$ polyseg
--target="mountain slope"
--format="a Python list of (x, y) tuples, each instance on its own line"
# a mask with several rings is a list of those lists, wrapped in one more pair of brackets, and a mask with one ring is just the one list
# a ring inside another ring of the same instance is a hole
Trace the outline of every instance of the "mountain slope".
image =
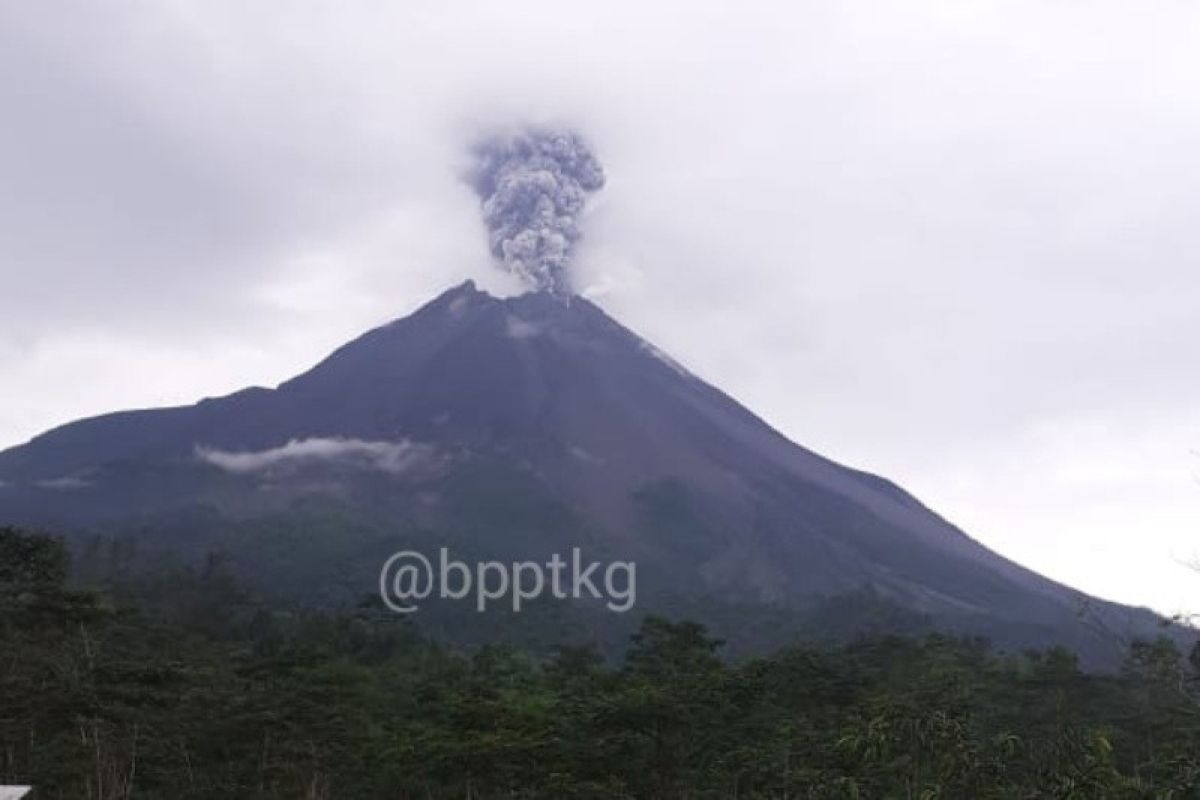
[[(986, 549), (885, 479), (845, 468), (792, 443), (726, 395), (690, 374), (586, 300), (560, 301), (543, 293), (498, 300), (467, 283), (447, 292), (411, 315), (352, 340), (309, 371), (273, 389), (254, 388), (187, 407), (126, 412), (71, 423), (0, 454), (0, 519), (68, 530), (143, 531), (151, 538), (177, 535), (202, 547), (247, 548), (270, 540), (254, 523), (323, 533), (287, 537), (252, 569), (264, 582), (312, 588), (342, 582), (346, 596), (368, 592), (382, 559), (399, 542), (435, 549), (445, 542), (477, 555), (542, 560), (573, 545), (639, 564), (639, 593), (649, 600), (682, 596), (791, 607), (866, 589), (887, 601), (954, 626), (1039, 645), (1058, 640), (1086, 649), (1112, 650), (1111, 630), (1152, 632), (1153, 617), (1097, 602), (1013, 564)], [(321, 562), (287, 575), (287, 548), (316, 548)]]

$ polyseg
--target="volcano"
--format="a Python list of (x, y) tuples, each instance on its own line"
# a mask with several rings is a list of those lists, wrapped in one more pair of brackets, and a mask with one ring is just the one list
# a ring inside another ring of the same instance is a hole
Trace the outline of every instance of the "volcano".
[(373, 330), (340, 348), (307, 372), (272, 389), (256, 387), (184, 407), (129, 411), (73, 422), (0, 454), (0, 521), (58, 530), (77, 542), (90, 536), (135, 537), (141, 546), (187, 559), (218, 550), (230, 554), (247, 578), (273, 591), (321, 603), (344, 603), (373, 590), (382, 560), (401, 546), (499, 559), (544, 559), (573, 546), (639, 564), (639, 610), (716, 607), (730, 633), (807, 608), (810, 623), (835, 625), (843, 598), (864, 598), (942, 628), (989, 635), (1008, 646), (1066, 644), (1094, 662), (1112, 662), (1130, 635), (1154, 635), (1155, 616), (1090, 598), (998, 556), (882, 477), (847, 468), (799, 446), (581, 297), (564, 299), (542, 292), (501, 299), (466, 283), (446, 292), (406, 317)]

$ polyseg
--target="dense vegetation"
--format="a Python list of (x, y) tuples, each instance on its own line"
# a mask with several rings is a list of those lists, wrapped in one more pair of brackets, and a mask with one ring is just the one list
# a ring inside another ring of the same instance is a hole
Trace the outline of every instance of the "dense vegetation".
[(32, 782), (38, 798), (684, 798), (1200, 798), (1200, 712), (1196, 658), (1184, 658), (1169, 640), (1135, 644), (1120, 675), (1084, 675), (1066, 650), (1000, 657), (979, 640), (878, 638), (828, 650), (795, 647), (764, 658), (728, 663), (701, 625), (647, 617), (619, 664), (586, 649), (566, 648), (544, 660), (498, 646), (454, 653), (425, 639), (406, 621), (367, 605), (350, 614), (270, 610), (253, 603), (215, 563), (196, 571), (180, 570), (138, 590), (141, 612), (129, 597), (69, 588), (66, 550), (57, 540), (0, 529), (0, 783)]

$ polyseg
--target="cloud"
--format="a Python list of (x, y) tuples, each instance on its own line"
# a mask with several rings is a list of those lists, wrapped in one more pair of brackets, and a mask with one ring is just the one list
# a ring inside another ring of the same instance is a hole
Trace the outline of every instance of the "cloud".
[(512, 315), (507, 315), (505, 322), (505, 332), (508, 337), (514, 339), (526, 339), (538, 336), (541, 332), (540, 327), (536, 324)]
[(605, 179), (601, 165), (578, 132), (529, 127), (516, 133), (492, 134), (472, 148), (478, 160), (467, 180), (480, 197), (482, 217), (487, 227), (490, 251), (502, 268), (519, 277), (529, 287), (567, 297), (575, 291), (570, 270), (572, 255), (582, 235), (580, 220), (589, 194), (602, 188)]
[(429, 463), (434, 455), (432, 447), (406, 441), (394, 442), (347, 439), (310, 438), (299, 440), (293, 440), (282, 446), (259, 451), (246, 451), (232, 452), (201, 446), (195, 448), (196, 458), (233, 474), (251, 474), (281, 469), (290, 469), (312, 464), (333, 464), (373, 470), (399, 475)]

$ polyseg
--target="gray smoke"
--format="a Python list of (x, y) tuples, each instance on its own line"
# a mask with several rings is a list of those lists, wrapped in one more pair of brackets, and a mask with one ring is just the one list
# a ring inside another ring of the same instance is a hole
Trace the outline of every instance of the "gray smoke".
[(532, 127), (515, 134), (489, 138), (473, 148), (477, 163), (467, 178), (481, 199), (482, 215), (488, 230), (490, 250), (506, 270), (515, 274), (532, 287), (566, 297), (571, 294), (569, 267), (574, 248), (581, 236), (578, 220), (589, 194), (601, 188), (606, 180), (601, 166), (578, 133)]

